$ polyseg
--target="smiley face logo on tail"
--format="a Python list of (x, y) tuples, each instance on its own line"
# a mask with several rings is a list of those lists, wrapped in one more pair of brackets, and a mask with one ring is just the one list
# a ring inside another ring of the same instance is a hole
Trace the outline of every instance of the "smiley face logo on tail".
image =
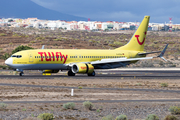
[[(138, 41), (139, 45), (143, 45), (145, 41), (145, 37), (141, 43), (139, 40), (140, 35), (139, 37), (139, 35), (135, 35), (136, 39), (137, 37), (137, 43)], [(146, 32), (143, 33), (146, 35)]]

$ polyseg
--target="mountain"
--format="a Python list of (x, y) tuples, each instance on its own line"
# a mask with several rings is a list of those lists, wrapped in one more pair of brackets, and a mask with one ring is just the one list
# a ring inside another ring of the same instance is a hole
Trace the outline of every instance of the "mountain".
[(71, 21), (76, 20), (74, 21), (79, 21), (84, 20), (82, 21), (87, 21), (87, 18), (80, 17), (71, 15), (65, 14), (52, 10), (48, 9), (38, 5), (35, 3), (29, 0), (0, 0), (0, 18), (34, 18), (34, 17), (39, 19), (50, 20), (62, 20)]

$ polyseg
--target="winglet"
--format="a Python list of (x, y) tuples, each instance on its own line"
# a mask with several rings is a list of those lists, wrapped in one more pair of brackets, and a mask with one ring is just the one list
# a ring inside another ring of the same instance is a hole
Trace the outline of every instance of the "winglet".
[(44, 49), (45, 44), (44, 46), (43, 44), (42, 49)]
[(161, 58), (165, 61), (168, 61), (162, 56), (164, 56), (164, 52), (165, 53), (168, 46), (168, 43), (160, 54), (159, 56), (156, 56)]

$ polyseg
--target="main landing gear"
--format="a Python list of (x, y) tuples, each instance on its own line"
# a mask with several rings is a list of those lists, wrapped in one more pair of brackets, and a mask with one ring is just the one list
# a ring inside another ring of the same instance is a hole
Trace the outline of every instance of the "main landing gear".
[(23, 76), (24, 74), (25, 73), (21, 72), (20, 71), (19, 76)]
[(68, 72), (68, 76), (75, 76), (75, 72), (74, 74), (70, 69)]
[(90, 74), (86, 74), (89, 76), (95, 76), (95, 71), (94, 71)]

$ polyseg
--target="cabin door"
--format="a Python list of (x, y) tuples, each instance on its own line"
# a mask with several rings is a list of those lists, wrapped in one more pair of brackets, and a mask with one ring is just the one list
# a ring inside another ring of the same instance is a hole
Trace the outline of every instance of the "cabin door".
[(29, 62), (32, 63), (33, 61), (33, 54), (30, 52), (28, 53), (29, 57)]
[(80, 54), (79, 56), (79, 61), (83, 60), (82, 59), (82, 56)]

